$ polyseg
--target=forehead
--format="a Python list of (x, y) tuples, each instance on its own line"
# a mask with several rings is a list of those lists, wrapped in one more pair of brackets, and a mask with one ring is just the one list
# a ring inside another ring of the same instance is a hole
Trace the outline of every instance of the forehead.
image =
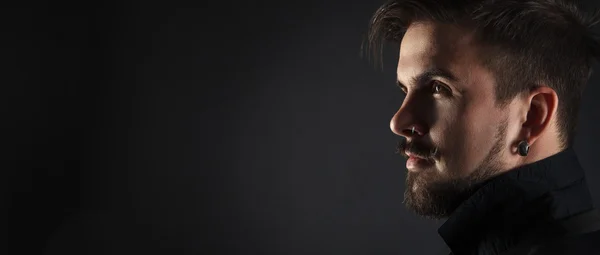
[(472, 72), (476, 67), (480, 67), (480, 62), (478, 57), (479, 48), (475, 42), (473, 32), (457, 26), (448, 24), (442, 24), (431, 22), (418, 22), (410, 25), (407, 30), (400, 45), (400, 52), (398, 64), (398, 77), (412, 77), (429, 68), (438, 68), (447, 70), (456, 76), (460, 80), (466, 80), (470, 78)]

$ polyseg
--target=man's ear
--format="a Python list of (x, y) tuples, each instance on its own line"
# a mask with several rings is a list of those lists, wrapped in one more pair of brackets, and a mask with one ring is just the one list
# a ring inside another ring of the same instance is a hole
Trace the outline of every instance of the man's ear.
[(525, 120), (522, 125), (522, 130), (520, 136), (520, 140), (527, 140), (530, 145), (534, 143), (549, 127), (552, 119), (556, 113), (559, 100), (556, 92), (552, 88), (545, 86), (540, 86), (531, 89), (525, 99), (526, 106), (525, 107), (526, 113)]

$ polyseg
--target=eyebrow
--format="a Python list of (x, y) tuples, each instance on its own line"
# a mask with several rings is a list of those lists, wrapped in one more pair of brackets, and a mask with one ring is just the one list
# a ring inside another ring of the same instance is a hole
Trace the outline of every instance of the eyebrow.
[[(448, 80), (452, 82), (458, 82), (458, 79), (450, 72), (444, 69), (435, 67), (433, 67), (428, 69), (420, 74), (412, 78), (412, 80), (413, 84), (417, 84), (418, 85), (423, 84), (429, 81), (436, 77), (441, 78)], [(401, 87), (405, 87), (397, 78), (397, 85)]]

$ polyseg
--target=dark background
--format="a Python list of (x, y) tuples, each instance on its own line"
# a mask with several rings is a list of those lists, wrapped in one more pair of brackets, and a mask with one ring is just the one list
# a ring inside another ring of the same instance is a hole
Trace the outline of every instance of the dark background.
[[(3, 118), (1, 134), (4, 192), (6, 229), (2, 254), (443, 254), (447, 250), (436, 229), (443, 222), (424, 220), (407, 211), (401, 203), (404, 189), (404, 160), (394, 153), (398, 138), (389, 129), (389, 121), (403, 100), (394, 83), (397, 48), (387, 48), (383, 69), (378, 69), (359, 55), (370, 16), (382, 1), (306, 1), (197, 3), (188, 7), (174, 2), (126, 2), (94, 4), (64, 1), (20, 9), (3, 9), (0, 19), (4, 33), (2, 55), (4, 80), (0, 88)], [(600, 91), (597, 73), (584, 94), (575, 148), (585, 169), (597, 207), (600, 201), (600, 173), (594, 163), (598, 156), (600, 110), (596, 97)]]

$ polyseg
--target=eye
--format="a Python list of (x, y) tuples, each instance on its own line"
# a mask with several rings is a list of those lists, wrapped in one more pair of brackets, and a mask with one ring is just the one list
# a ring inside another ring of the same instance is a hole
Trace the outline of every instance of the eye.
[(401, 91), (404, 96), (408, 95), (407, 94), (407, 88), (402, 84), (398, 82), (396, 84), (398, 88), (400, 88)]
[(444, 94), (448, 95), (451, 94), (451, 90), (446, 86), (442, 83), (438, 81), (432, 81), (432, 92), (435, 94)]

